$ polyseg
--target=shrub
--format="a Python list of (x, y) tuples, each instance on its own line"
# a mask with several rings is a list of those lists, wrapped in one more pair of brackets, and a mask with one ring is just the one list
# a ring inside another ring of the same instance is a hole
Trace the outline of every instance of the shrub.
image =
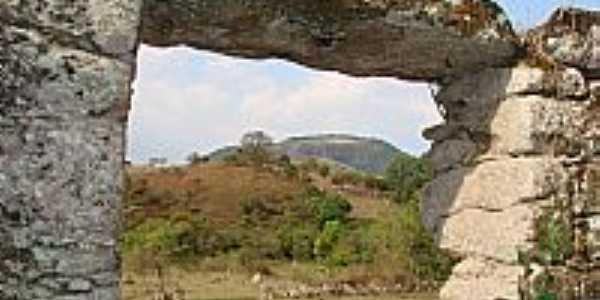
[(278, 164), (277, 157), (266, 148), (260, 145), (256, 146), (248, 146), (240, 148), (236, 152), (225, 157), (224, 160), (225, 163), (237, 166), (242, 166), (263, 167), (267, 165), (274, 164)]
[(572, 254), (574, 249), (572, 238), (572, 232), (570, 228), (560, 215), (555, 215), (550, 210), (540, 216), (536, 223), (538, 259), (543, 263), (548, 263), (550, 264), (562, 262), (569, 258)]
[(321, 228), (328, 222), (333, 221), (337, 221), (342, 222), (346, 221), (347, 216), (352, 209), (351, 204), (344, 198), (341, 195), (329, 193), (316, 193), (309, 198), (314, 211), (317, 222)]
[(448, 256), (437, 247), (430, 232), (422, 225), (419, 202), (421, 198), (414, 196), (409, 201), (402, 206), (400, 214), (401, 225), (406, 236), (405, 241), (408, 247), (408, 256), (410, 260), (409, 270), (420, 279), (431, 279), (441, 281), (445, 281), (450, 274), (454, 263)]
[(320, 166), (319, 162), (313, 157), (311, 157), (304, 161), (300, 164), (300, 169), (305, 172), (309, 173), (313, 172), (317, 172), (319, 170)]
[(265, 222), (272, 218), (273, 216), (281, 214), (276, 208), (268, 204), (272, 202), (267, 199), (263, 199), (252, 197), (242, 200), (241, 205), (243, 222), (247, 224), (254, 225), (260, 224)]
[(347, 228), (339, 238), (332, 251), (327, 258), (326, 263), (331, 266), (348, 266), (352, 264), (362, 264), (371, 263), (375, 258), (377, 246), (380, 242), (373, 239), (370, 230), (370, 225), (366, 224), (360, 224), (354, 228)]
[(294, 224), (289, 224), (285, 226), (280, 230), (279, 235), (280, 251), (284, 257), (301, 261), (305, 261), (313, 259), (314, 255), (313, 251), (314, 243), (319, 233), (319, 229), (315, 226), (310, 224), (305, 224), (298, 223)]
[(401, 154), (394, 159), (387, 167), (385, 171), (385, 180), (387, 181), (387, 185), (394, 191), (395, 195), (394, 197), (397, 202), (404, 202), (410, 200), (414, 193), (421, 189), (424, 185), (432, 179), (433, 171), (429, 163), (422, 159), (413, 157), (406, 154)]
[(534, 284), (533, 288), (534, 292), (534, 300), (558, 300), (559, 298), (557, 294), (553, 290), (557, 288), (558, 281), (556, 279), (553, 275), (546, 271), (537, 276), (534, 280)]
[(558, 300), (558, 296), (556, 294), (549, 292), (547, 292), (543, 291), (545, 292), (540, 292), (536, 295), (535, 300)]
[(363, 180), (365, 185), (367, 188), (376, 190), (381, 191), (386, 191), (389, 189), (387, 181), (383, 178), (377, 176), (369, 175), (365, 176)]
[(318, 172), (321, 177), (328, 177), (330, 173), (330, 167), (326, 164), (321, 164), (318, 169)]
[(205, 218), (188, 214), (178, 214), (168, 219), (151, 219), (127, 231), (123, 237), (123, 251), (135, 255), (140, 253), (150, 257), (154, 256), (166, 258), (172, 261), (184, 261), (196, 257), (200, 257), (213, 256), (220, 253), (227, 252), (240, 246), (235, 237), (227, 235), (215, 229)]
[(285, 175), (289, 178), (297, 178), (299, 177), (299, 173), (298, 169), (295, 165), (291, 164), (288, 164), (283, 167), (283, 171)]
[(193, 152), (193, 153), (189, 155), (186, 159), (187, 161), (190, 165), (194, 165), (201, 164), (209, 162), (210, 158), (206, 156), (199, 155), (197, 152)]
[(337, 171), (331, 178), (332, 183), (335, 185), (357, 185), (359, 184), (363, 181), (363, 177), (361, 173), (354, 171)]
[(318, 235), (314, 243), (314, 252), (315, 256), (322, 260), (327, 260), (336, 246), (339, 239), (342, 235), (344, 230), (344, 225), (339, 221), (328, 221)]

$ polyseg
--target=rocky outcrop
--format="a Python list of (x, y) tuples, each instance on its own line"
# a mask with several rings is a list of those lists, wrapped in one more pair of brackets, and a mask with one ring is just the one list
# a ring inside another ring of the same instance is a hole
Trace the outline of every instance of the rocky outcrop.
[(183, 0), (166, 1), (146, 0), (144, 11), (143, 42), (158, 46), (185, 45), (233, 55), (254, 58), (282, 58), (300, 63), (317, 69), (334, 70), (357, 76), (388, 76), (406, 79), (433, 80), (491, 66), (507, 65), (513, 61), (517, 52), (511, 27), (501, 9), (491, 1), (399, 0), (342, 0), (320, 1), (290, 0), (229, 0), (223, 1), (203, 0), (199, 1)]

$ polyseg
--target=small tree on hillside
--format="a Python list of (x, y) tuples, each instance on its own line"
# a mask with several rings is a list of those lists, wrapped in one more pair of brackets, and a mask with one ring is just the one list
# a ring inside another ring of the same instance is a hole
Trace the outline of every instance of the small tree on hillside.
[(409, 199), (416, 192), (422, 188), (425, 184), (431, 180), (432, 176), (432, 170), (427, 161), (423, 159), (410, 156), (411, 155), (401, 154), (396, 157), (387, 167), (385, 171), (385, 179), (389, 188), (393, 190), (395, 200), (399, 202), (404, 202)]
[(246, 133), (240, 140), (241, 148), (238, 153), (237, 156), (238, 163), (246, 164), (250, 164), (256, 167), (261, 167), (273, 163), (277, 160), (267, 147), (273, 145), (273, 139), (262, 131), (254, 131)]
[(241, 139), (240, 144), (242, 148), (263, 147), (269, 146), (273, 144), (273, 139), (263, 131), (252, 131), (243, 135)]
[(208, 162), (209, 160), (209, 158), (208, 157), (199, 155), (197, 152), (193, 152), (193, 153), (189, 155), (186, 159), (190, 165), (194, 165)]

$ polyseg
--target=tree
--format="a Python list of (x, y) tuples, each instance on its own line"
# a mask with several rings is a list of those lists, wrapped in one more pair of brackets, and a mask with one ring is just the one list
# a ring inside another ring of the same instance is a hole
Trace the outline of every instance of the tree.
[(432, 177), (432, 170), (427, 161), (423, 159), (410, 156), (406, 154), (400, 154), (388, 165), (385, 171), (385, 180), (387, 181), (387, 185), (393, 190), (395, 200), (399, 202), (404, 202), (409, 199), (414, 193), (422, 188)]
[(187, 161), (190, 165), (194, 165), (208, 162), (209, 160), (209, 158), (208, 157), (199, 155), (197, 152), (193, 152), (193, 153), (189, 155), (186, 159)]
[(273, 144), (273, 139), (268, 135), (264, 132), (259, 130), (260, 131), (252, 131), (247, 133), (242, 136), (240, 143), (242, 148), (246, 148), (251, 147), (251, 148), (258, 147), (263, 147), (268, 146)]

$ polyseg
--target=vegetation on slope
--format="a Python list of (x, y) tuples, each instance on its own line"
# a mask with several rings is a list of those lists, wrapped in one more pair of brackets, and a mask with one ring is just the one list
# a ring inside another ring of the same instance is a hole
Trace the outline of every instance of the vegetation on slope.
[[(295, 280), (342, 280), (377, 281), (416, 287), (422, 282), (442, 282), (449, 274), (452, 262), (436, 248), (431, 237), (420, 222), (418, 188), (427, 178), (427, 169), (420, 159), (401, 156), (389, 166), (386, 177), (338, 169), (330, 170), (330, 166), (313, 159), (296, 165), (287, 157), (274, 155), (262, 147), (248, 147), (221, 162), (197, 162), (189, 166), (151, 169), (132, 169), (128, 171), (126, 206), (126, 228), (122, 245), (127, 269), (147, 270), (172, 265), (189, 268), (201, 268), (203, 264), (216, 261), (227, 261), (220, 266), (226, 270), (234, 265), (251, 273), (258, 272), (265, 274), (277, 273), (282, 264), (291, 263), (312, 266), (309, 273), (325, 269), (327, 276), (297, 275)], [(392, 187), (403, 186), (404, 192)]]

